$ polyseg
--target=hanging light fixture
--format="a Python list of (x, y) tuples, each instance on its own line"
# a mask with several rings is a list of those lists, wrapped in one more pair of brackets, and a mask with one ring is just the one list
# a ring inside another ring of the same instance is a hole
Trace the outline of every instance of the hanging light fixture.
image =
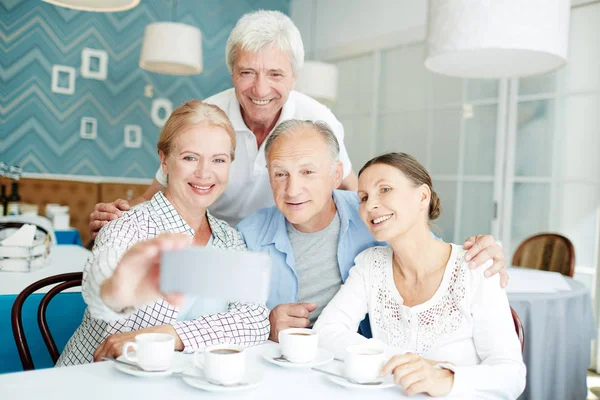
[(201, 33), (199, 29), (195, 27), (181, 23), (169, 22), (160, 22), (147, 25), (145, 31), (139, 65), (143, 69), (153, 72), (175, 75), (187, 75), (198, 74), (203, 70)]
[(336, 102), (338, 79), (338, 69), (335, 65), (317, 61), (305, 61), (303, 67), (299, 70), (295, 88), (298, 91), (307, 95), (328, 106), (332, 106)]
[(41, 0), (43, 1), (58, 6), (81, 11), (104, 12), (117, 12), (131, 9), (137, 6), (140, 2), (140, 0)]
[(570, 0), (507, 0), (491, 1), (469, 0), (430, 0), (428, 16), (428, 53), (424, 65), (433, 72), (445, 75), (467, 78), (504, 78), (529, 76), (547, 73), (563, 66), (567, 60), (570, 7)]
[[(139, 64), (140, 68), (153, 72), (175, 75), (186, 75), (199, 74), (203, 68), (201, 31), (193, 26), (175, 22), (157, 22), (146, 25)], [(174, 4), (172, 21), (175, 21), (175, 6)]]

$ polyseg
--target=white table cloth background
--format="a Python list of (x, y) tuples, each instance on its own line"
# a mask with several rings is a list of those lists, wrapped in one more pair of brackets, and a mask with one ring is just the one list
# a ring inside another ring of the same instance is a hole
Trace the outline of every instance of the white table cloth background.
[[(82, 272), (86, 262), (91, 252), (83, 247), (75, 245), (59, 245), (51, 247), (50, 260), (49, 265), (36, 271), (30, 272), (10, 272), (0, 271), (0, 295), (14, 294), (18, 294), (27, 286), (41, 279), (54, 275), (72, 272)], [(50, 286), (35, 293), (45, 293), (52, 287)], [(71, 289), (71, 291), (81, 291), (80, 287)]]
[[(596, 331), (590, 293), (584, 285), (568, 277), (564, 277), (572, 290), (550, 293), (508, 293), (509, 302), (519, 316), (524, 326), (525, 340), (524, 360), (527, 367), (527, 383), (524, 393), (518, 398), (522, 400), (581, 400), (587, 398), (587, 369), (590, 364), (591, 351), (590, 344), (595, 338)], [(540, 277), (547, 272), (529, 270)]]

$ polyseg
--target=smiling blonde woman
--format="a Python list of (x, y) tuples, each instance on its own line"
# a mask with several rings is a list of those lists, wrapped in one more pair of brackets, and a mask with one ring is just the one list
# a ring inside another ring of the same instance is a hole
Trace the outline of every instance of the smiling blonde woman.
[[(216, 106), (193, 100), (182, 105), (173, 112), (163, 129), (157, 145), (163, 171), (169, 179), (165, 190), (157, 193), (151, 199), (123, 213), (122, 217), (111, 221), (100, 230), (90, 257), (83, 271), (82, 295), (88, 305), (81, 325), (67, 344), (56, 366), (79, 364), (99, 360), (102, 356), (115, 357), (120, 355), (122, 345), (141, 333), (167, 333), (174, 337), (176, 350), (187, 351), (218, 343), (235, 343), (248, 346), (265, 342), (269, 333), (268, 310), (261, 304), (233, 302), (224, 304), (222, 309), (212, 306), (210, 311), (199, 301), (200, 306), (192, 308), (192, 315), (180, 315), (180, 310), (162, 299), (136, 309), (112, 310), (100, 297), (101, 284), (113, 274), (124, 254), (137, 243), (151, 239), (168, 232), (188, 235), (191, 243), (202, 246), (245, 251), (246, 247), (240, 234), (226, 223), (213, 217), (207, 209), (222, 195), (228, 183), (230, 166), (235, 154), (235, 134), (230, 122), (224, 112)], [(120, 269), (120, 273), (136, 274), (134, 270)], [(122, 281), (133, 284), (134, 277)]]

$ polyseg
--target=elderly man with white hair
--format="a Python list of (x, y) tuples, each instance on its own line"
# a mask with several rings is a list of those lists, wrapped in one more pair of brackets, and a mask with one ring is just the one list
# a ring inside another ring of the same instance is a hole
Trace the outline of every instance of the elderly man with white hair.
[[(258, 11), (242, 16), (230, 34), (226, 47), (226, 61), (234, 87), (208, 98), (204, 102), (217, 105), (228, 115), (234, 127), (238, 144), (232, 165), (229, 184), (223, 195), (211, 206), (210, 211), (214, 216), (234, 225), (255, 211), (274, 204), (265, 159), (264, 142), (276, 126), (285, 120), (294, 119), (328, 122), (340, 144), (340, 159), (343, 165), (343, 179), (339, 188), (355, 191), (357, 187), (357, 178), (354, 172), (343, 141), (345, 129), (328, 108), (311, 98), (293, 90), (298, 72), (304, 61), (304, 50), (300, 33), (288, 16), (276, 11)], [(144, 194), (130, 203), (120, 199), (110, 203), (98, 203), (90, 216), (90, 228), (93, 237), (109, 221), (117, 218), (132, 205), (148, 200), (157, 192), (164, 189), (168, 179), (159, 167), (154, 181)]]

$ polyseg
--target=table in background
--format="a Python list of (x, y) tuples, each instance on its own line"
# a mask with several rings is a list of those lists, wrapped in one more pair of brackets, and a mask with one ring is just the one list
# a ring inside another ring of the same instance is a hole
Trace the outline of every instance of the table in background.
[[(591, 341), (595, 339), (595, 326), (590, 293), (584, 285), (568, 277), (564, 277), (572, 290), (552, 293), (508, 293), (509, 302), (519, 316), (523, 324), (525, 336), (524, 360), (527, 366), (527, 387), (519, 399), (538, 400), (548, 400), (587, 399), (587, 369), (590, 364)], [(535, 274), (545, 274), (545, 271), (531, 271)]]
[[(375, 398), (379, 400), (426, 399), (431, 398), (423, 395), (409, 397), (404, 395), (399, 387), (376, 390), (349, 390), (335, 384), (318, 372), (302, 368), (285, 368), (268, 363), (260, 356), (270, 348), (277, 345), (271, 341), (266, 344), (248, 349), (248, 368), (262, 368), (264, 375), (263, 382), (257, 387), (247, 391), (227, 393), (212, 393), (189, 387), (180, 377), (174, 376), (158, 379), (150, 379), (131, 376), (117, 370), (112, 363), (104, 362), (68, 367), (16, 373), (0, 376), (0, 399), (5, 400), (38, 399), (48, 400), (57, 399), (63, 400), (100, 399), (176, 399), (180, 400), (204, 398), (233, 399), (241, 398), (267, 400), (272, 399), (300, 400), (337, 399), (356, 399)], [(328, 369), (332, 367), (327, 365), (320, 368)], [(191, 358), (191, 355), (178, 355)]]
[[(72, 272), (81, 272), (90, 253), (87, 249), (76, 245), (62, 245), (52, 247), (50, 265), (38, 271), (26, 273), (16, 272), (0, 272), (0, 373), (22, 371), (22, 366), (12, 333), (11, 316), (12, 306), (17, 295), (30, 284), (46, 277), (58, 274)], [(61, 293), (52, 300), (47, 310), (49, 329), (60, 351), (81, 322), (85, 305), (79, 288), (74, 288), (66, 292)], [(37, 368), (53, 367), (53, 364), (39, 330), (37, 320), (37, 310), (42, 297), (50, 286), (31, 295), (24, 304), (22, 315), (25, 333), (36, 369)]]
[(82, 246), (82, 243), (79, 231), (73, 228), (66, 230), (54, 230), (58, 245), (77, 245)]

